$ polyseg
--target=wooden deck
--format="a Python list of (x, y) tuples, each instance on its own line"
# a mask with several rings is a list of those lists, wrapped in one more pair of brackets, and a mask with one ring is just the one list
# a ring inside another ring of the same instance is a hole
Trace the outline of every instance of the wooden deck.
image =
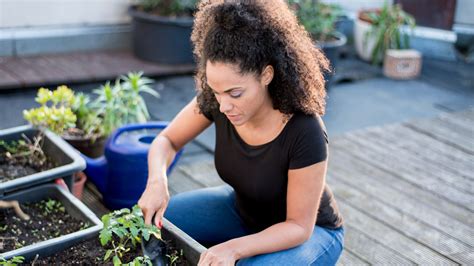
[[(327, 179), (336, 196), (340, 208), (345, 218), (346, 233), (345, 250), (338, 265), (392, 264), (453, 265), (459, 264), (474, 265), (474, 109), (462, 112), (446, 114), (435, 119), (413, 121), (406, 123), (370, 128), (353, 132), (330, 140), (330, 162)], [(212, 159), (188, 165), (180, 165), (169, 178), (169, 185), (172, 194), (204, 187), (222, 184), (214, 168)]]
[(63, 54), (43, 55), (23, 57), (0, 57), (0, 89), (14, 89), (24, 87), (44, 86), (62, 84), (66, 84), (97, 81), (112, 80), (131, 71), (143, 71), (146, 76), (162, 76), (180, 74), (189, 74), (194, 72), (195, 65), (168, 65), (156, 64), (137, 59), (128, 51), (98, 51), (96, 52), (80, 52)]

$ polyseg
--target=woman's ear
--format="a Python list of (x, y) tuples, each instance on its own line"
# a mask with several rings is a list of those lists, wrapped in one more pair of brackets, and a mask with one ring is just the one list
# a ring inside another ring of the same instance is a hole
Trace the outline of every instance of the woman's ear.
[(261, 81), (262, 85), (266, 86), (270, 84), (273, 78), (274, 74), (274, 69), (271, 65), (267, 65), (262, 72), (261, 77)]

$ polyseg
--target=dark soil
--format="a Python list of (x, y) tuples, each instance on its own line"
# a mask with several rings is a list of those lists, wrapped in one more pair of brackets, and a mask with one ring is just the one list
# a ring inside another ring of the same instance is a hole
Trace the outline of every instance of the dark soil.
[[(68, 265), (113, 265), (112, 261), (104, 262), (103, 259), (107, 250), (102, 247), (98, 238), (89, 240), (83, 242), (70, 248), (60, 252), (52, 256), (44, 258), (39, 258), (36, 262), (41, 265), (51, 265), (62, 264), (66, 261)], [(124, 264), (132, 261), (135, 257), (142, 256), (141, 250), (138, 245), (137, 249), (126, 254), (121, 260)], [(179, 266), (186, 266), (191, 264), (187, 262), (184, 258), (180, 258), (174, 265)], [(168, 247), (171, 246), (172, 252), (177, 252), (168, 242)]]
[(45, 163), (37, 163), (32, 161), (28, 159), (22, 160), (16, 160), (18, 161), (13, 163), (8, 161), (3, 151), (0, 151), (0, 183), (15, 179), (21, 177), (29, 175), (51, 169), (57, 166), (53, 163), (48, 157)]
[(0, 253), (6, 252), (15, 249), (28, 245), (78, 231), (81, 229), (89, 227), (88, 223), (77, 219), (68, 214), (64, 207), (59, 201), (54, 201), (49, 199), (36, 203), (21, 204), (22, 210), (30, 216), (30, 220), (23, 220), (16, 216), (15, 212), (11, 208), (7, 209), (0, 209), (0, 242), (4, 242), (4, 245), (0, 245)]

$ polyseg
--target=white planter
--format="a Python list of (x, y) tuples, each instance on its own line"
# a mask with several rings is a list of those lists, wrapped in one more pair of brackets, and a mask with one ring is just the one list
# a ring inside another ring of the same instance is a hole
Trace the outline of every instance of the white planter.
[(357, 54), (362, 59), (366, 61), (371, 61), (371, 57), (375, 44), (375, 37), (369, 35), (367, 39), (366, 43), (364, 43), (366, 36), (366, 34), (370, 31), (371, 25), (370, 23), (361, 20), (357, 18), (355, 22), (354, 29), (354, 41)]

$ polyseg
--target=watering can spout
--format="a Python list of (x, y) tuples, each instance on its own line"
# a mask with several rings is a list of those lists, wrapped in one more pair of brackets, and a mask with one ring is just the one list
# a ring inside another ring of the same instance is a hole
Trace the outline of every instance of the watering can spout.
[(106, 178), (108, 174), (108, 165), (105, 156), (103, 156), (96, 158), (91, 158), (83, 154), (80, 155), (85, 159), (87, 166), (87, 167), (84, 171), (87, 176), (97, 187), (100, 193), (104, 193), (106, 186)]

